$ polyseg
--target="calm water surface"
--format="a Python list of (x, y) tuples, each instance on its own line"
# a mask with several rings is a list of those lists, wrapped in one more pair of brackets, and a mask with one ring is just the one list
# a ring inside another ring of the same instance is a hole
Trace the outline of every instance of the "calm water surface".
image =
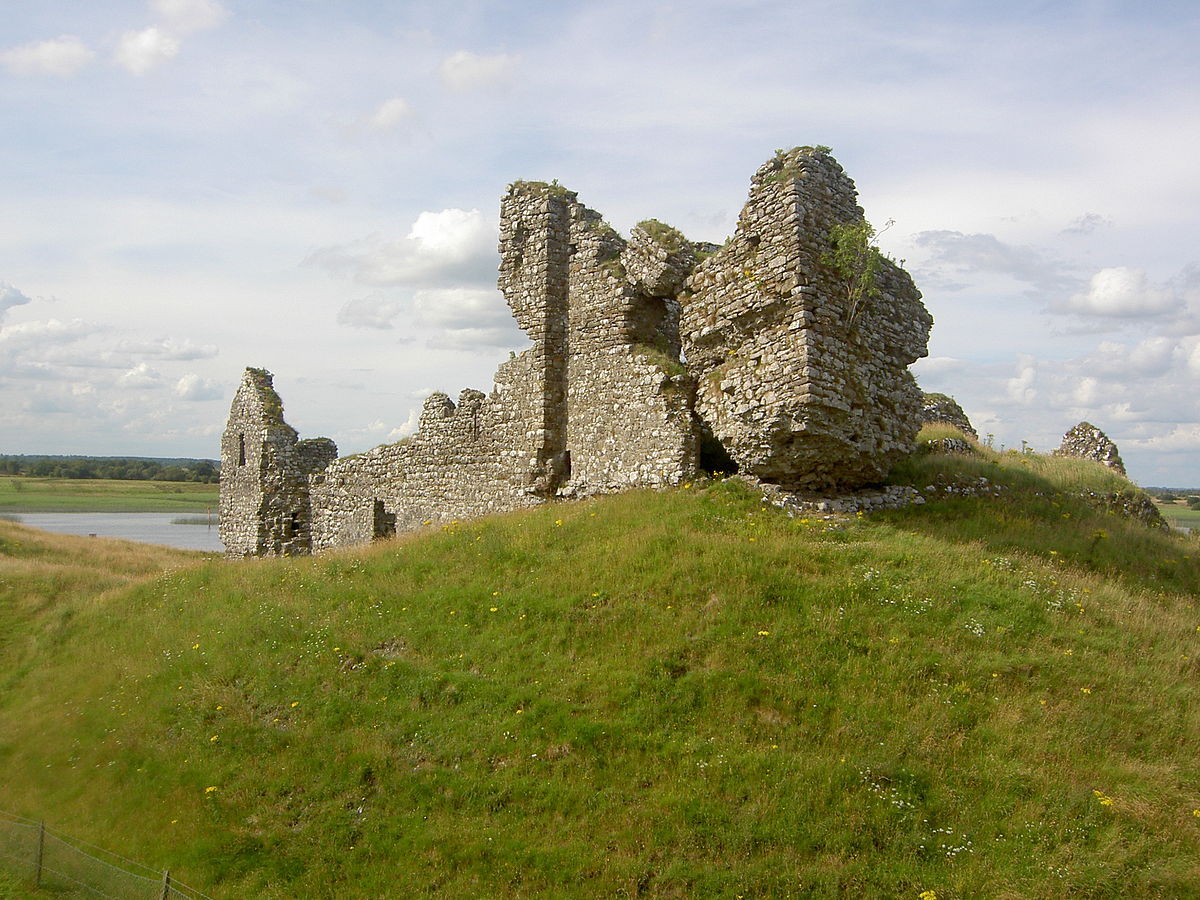
[(212, 524), (174, 524), (173, 520), (183, 518), (202, 518), (202, 516), (168, 512), (152, 513), (21, 513), (4, 516), (29, 526), (57, 533), (114, 538), (164, 545), (185, 549), (222, 552), (224, 547), (219, 540), (215, 516)]

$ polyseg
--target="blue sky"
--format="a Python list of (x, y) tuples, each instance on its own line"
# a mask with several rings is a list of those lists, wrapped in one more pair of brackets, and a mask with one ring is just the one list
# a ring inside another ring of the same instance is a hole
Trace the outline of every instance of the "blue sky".
[(246, 364), (272, 369), (292, 423), (306, 436), (332, 436), (346, 454), (401, 436), (430, 390), (489, 389), (495, 365), (525, 344), (494, 287), (497, 207), (506, 184), (518, 178), (559, 179), (623, 231), (647, 216), (670, 222), (695, 239), (719, 241), (731, 232), (754, 169), (779, 147), (826, 143), (854, 179), (871, 222), (895, 221), (880, 242), (912, 272), (936, 321), (928, 357), (913, 368), (924, 389), (951, 393), (995, 442), (1050, 450), (1076, 421), (1089, 419), (1114, 438), (1139, 483), (1200, 486), (1200, 166), (1199, 6), (1131, 3), (577, 2), (258, 2), (251, 0), (42, 1), (8, 10), (0, 44), (0, 209), (0, 452), (214, 456), (234, 386)]

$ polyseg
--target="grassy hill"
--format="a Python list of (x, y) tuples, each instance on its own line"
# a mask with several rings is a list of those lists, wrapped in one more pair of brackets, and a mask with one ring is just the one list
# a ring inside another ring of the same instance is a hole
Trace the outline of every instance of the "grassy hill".
[(738, 480), (555, 505), (315, 558), (231, 563), (131, 545), (46, 536), (0, 521), (0, 806), (173, 873), (217, 897), (913, 897), (1180, 897), (1200, 894), (1199, 543), (1107, 513), (1073, 495), (1130, 487), (1093, 463), (981, 451), (978, 457), (916, 456), (896, 476), (937, 498), (919, 507), (842, 519), (783, 515)]

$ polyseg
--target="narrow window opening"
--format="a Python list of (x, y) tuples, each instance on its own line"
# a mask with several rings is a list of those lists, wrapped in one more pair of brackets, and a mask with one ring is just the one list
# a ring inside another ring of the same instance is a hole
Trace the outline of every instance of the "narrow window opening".
[(243, 432), (238, 435), (239, 448), (238, 459), (238, 466), (244, 466), (246, 463), (246, 455), (245, 436)]

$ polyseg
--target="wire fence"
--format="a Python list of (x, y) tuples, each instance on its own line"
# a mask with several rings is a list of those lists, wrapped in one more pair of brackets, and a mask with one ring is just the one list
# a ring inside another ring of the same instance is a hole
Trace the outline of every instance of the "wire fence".
[(46, 827), (43, 823), (0, 811), (0, 865), (22, 879), (26, 879), (32, 887), (76, 897), (99, 897), (111, 900), (214, 900), (207, 895), (175, 880), (168, 871), (158, 871), (77, 839), (70, 838)]

